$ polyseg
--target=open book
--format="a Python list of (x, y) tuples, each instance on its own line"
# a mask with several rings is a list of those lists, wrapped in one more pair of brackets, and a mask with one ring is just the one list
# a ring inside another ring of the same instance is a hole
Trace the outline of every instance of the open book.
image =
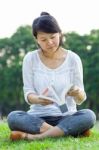
[[(68, 111), (68, 109), (65, 101), (66, 93), (68, 93), (68, 92), (72, 87), (74, 85), (70, 84), (69, 87), (64, 89), (60, 97), (59, 95), (58, 95), (56, 91), (54, 86), (52, 85), (51, 85), (47, 88), (45, 90), (43, 93), (44, 94), (39, 95), (39, 98), (44, 99), (50, 100), (54, 102), (55, 104), (56, 102), (59, 107), (62, 113), (64, 113)], [(49, 89), (51, 93), (52, 92), (54, 96), (54, 98), (53, 98), (46, 96), (45, 96), (48, 91)]]

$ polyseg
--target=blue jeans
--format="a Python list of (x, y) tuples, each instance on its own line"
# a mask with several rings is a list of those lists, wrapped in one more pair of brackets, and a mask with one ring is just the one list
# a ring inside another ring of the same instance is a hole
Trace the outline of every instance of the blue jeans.
[(68, 135), (77, 136), (81, 134), (85, 131), (93, 127), (96, 121), (96, 117), (94, 112), (89, 109), (82, 109), (71, 115), (65, 116), (58, 116), (52, 117), (54, 116), (37, 117), (33, 115), (28, 114), (27, 112), (21, 111), (14, 111), (9, 114), (7, 119), (9, 127), (12, 131), (23, 131), (28, 133), (37, 134), (35, 133), (40, 133), (40, 128), (44, 122), (46, 122), (51, 125), (54, 126), (58, 126), (60, 129), (64, 131), (65, 135)]

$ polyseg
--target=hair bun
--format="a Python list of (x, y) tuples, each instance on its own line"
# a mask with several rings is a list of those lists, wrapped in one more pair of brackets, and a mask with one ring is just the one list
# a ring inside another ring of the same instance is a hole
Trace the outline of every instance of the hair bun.
[(40, 16), (47, 15), (51, 15), (49, 13), (45, 12), (41, 12)]

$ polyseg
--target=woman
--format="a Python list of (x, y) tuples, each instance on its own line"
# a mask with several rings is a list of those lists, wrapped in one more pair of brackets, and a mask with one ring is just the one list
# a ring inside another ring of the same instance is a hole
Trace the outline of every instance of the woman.
[[(38, 46), (39, 44), (39, 49), (28, 53), (25, 57), (23, 61), (23, 72), (24, 94), (26, 102), (30, 105), (30, 110), (27, 112), (21, 111), (17, 111), (11, 112), (8, 116), (8, 125), (12, 131), (10, 137), (13, 140), (24, 139), (33, 140), (38, 139), (42, 139), (48, 137), (56, 137), (72, 135), (73, 136), (83, 135), (89, 133), (89, 129), (93, 127), (95, 123), (96, 119), (94, 112), (88, 109), (85, 109), (77, 111), (76, 104), (81, 104), (86, 98), (86, 94), (84, 90), (83, 79), (83, 72), (81, 60), (79, 56), (73, 52), (69, 50), (64, 49), (62, 46), (62, 35), (61, 30), (55, 18), (46, 12), (42, 12), (40, 17), (39, 17), (34, 20), (32, 28), (33, 34), (36, 39)], [(55, 91), (60, 98), (60, 101), (62, 101), (61, 95), (65, 89), (69, 89), (65, 93), (64, 97), (65, 101), (65, 108), (63, 108), (63, 113), (60, 108), (60, 107), (57, 103), (57, 99), (50, 88), (52, 85)], [(39, 96), (41, 95), (45, 96), (45, 98)], [(55, 101), (51, 100), (52, 97)], [(74, 85), (71, 87), (70, 89), (70, 85)]]

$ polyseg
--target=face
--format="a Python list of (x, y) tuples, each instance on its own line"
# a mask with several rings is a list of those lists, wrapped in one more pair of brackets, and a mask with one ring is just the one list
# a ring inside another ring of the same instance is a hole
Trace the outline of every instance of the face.
[(55, 52), (59, 46), (60, 40), (60, 35), (61, 37), (60, 33), (49, 33), (39, 32), (37, 35), (37, 42), (43, 51), (50, 53)]

